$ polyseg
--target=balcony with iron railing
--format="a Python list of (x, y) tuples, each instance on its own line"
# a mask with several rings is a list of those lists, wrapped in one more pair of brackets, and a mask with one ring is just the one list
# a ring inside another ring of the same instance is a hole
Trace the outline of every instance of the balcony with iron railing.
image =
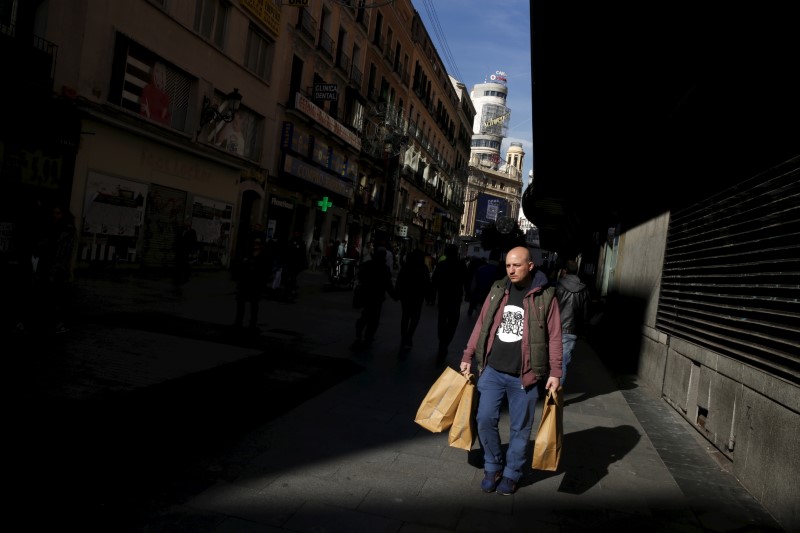
[(362, 82), (362, 72), (353, 64), (350, 71), (350, 81), (359, 88)]
[(317, 22), (310, 14), (307, 10), (303, 9), (300, 12), (299, 18), (296, 29), (299, 30), (300, 34), (313, 43), (316, 32)]
[[(0, 24), (0, 60), (6, 73), (15, 75), (15, 83), (37, 87), (48, 92), (52, 90), (55, 70), (58, 46), (36, 35), (17, 35), (16, 26)], [(4, 83), (10, 83), (9, 79)]]
[(344, 53), (340, 51), (335, 62), (335, 67), (339, 68), (345, 72), (345, 73), (349, 73), (350, 67), (350, 58)]
[(318, 48), (328, 59), (332, 59), (334, 50), (334, 42), (332, 38), (328, 33), (321, 29), (320, 34)]

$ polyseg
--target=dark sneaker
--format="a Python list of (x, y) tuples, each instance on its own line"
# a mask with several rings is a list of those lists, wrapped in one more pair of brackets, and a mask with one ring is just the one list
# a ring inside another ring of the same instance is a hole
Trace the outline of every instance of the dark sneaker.
[(490, 493), (495, 491), (501, 479), (502, 475), (501, 471), (492, 472), (486, 471), (485, 472), (484, 478), (481, 483), (481, 489), (485, 492)]
[(497, 493), (503, 495), (511, 495), (515, 492), (517, 487), (517, 484), (518, 483), (507, 477), (503, 477), (499, 484), (496, 488)]

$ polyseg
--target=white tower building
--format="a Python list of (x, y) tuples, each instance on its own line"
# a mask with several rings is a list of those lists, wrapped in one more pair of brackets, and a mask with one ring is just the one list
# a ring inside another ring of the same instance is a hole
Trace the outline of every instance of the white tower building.
[(505, 73), (497, 70), (487, 82), (475, 85), (471, 93), (471, 97), (476, 110), (476, 114), (473, 126), (472, 148), (471, 153), (474, 166), (480, 163), (482, 167), (496, 169), (501, 161), (500, 153), (502, 142), (506, 135), (511, 110), (507, 107), (506, 103), (508, 92)]
[(497, 71), (483, 83), (474, 85), (471, 97), (477, 113), (473, 125), (473, 132), (464, 212), (461, 223), (461, 235), (463, 242), (479, 239), (483, 227), (502, 220), (507, 226), (509, 221), (516, 222), (519, 214), (525, 153), (521, 143), (512, 142), (504, 159), (501, 155), (501, 148), (507, 132), (511, 111), (506, 104), (508, 92), (505, 72)]

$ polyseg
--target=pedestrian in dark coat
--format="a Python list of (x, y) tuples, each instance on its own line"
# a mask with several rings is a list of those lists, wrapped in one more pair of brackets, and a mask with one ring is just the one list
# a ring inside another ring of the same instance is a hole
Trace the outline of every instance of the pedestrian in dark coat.
[(454, 336), (459, 322), (461, 305), (464, 300), (464, 293), (463, 280), (465, 276), (466, 269), (459, 257), (457, 245), (451, 244), (445, 247), (445, 257), (437, 264), (433, 273), (432, 282), (438, 301), (438, 320), (437, 329), (439, 345), (437, 359), (440, 363), (446, 358), (448, 347)]
[(363, 263), (358, 271), (358, 283), (363, 286), (365, 293), (365, 304), (355, 326), (356, 332), (355, 347), (371, 344), (374, 340), (379, 325), (383, 302), (385, 301), (387, 292), (394, 299), (395, 293), (391, 273), (386, 263), (386, 255), (385, 250), (378, 249), (370, 260)]
[(501, 264), (499, 260), (500, 256), (499, 251), (492, 251), (488, 259), (476, 269), (472, 282), (469, 298), (470, 303), (468, 310), (468, 315), (472, 316), (476, 310), (480, 310), (488, 294), (493, 283), (506, 276), (505, 266)]
[(237, 282), (236, 307), (236, 317), (233, 325), (238, 328), (242, 328), (245, 312), (245, 308), (248, 303), (250, 309), (249, 321), (249, 329), (256, 332), (259, 312), (260, 301), (263, 296), (272, 268), (271, 259), (264, 250), (264, 243), (262, 237), (257, 237), (253, 241), (250, 253), (242, 257), (236, 270)]
[(561, 314), (563, 355), (561, 385), (563, 386), (567, 371), (578, 336), (584, 334), (589, 321), (589, 304), (590, 296), (588, 287), (578, 278), (578, 263), (570, 259), (559, 272), (559, 280), (556, 286), (556, 297), (558, 301)]
[(77, 239), (77, 232), (72, 214), (66, 206), (57, 205), (52, 209), (50, 222), (38, 247), (39, 255), (34, 274), (36, 305), (36, 329), (43, 332), (63, 333), (68, 331), (65, 322), (70, 314), (72, 270), (72, 261)]
[(282, 281), (288, 297), (292, 297), (296, 296), (298, 286), (297, 281), (298, 275), (308, 267), (307, 248), (306, 244), (299, 232), (295, 231), (292, 237), (286, 245), (282, 267)]
[(465, 275), (464, 284), (464, 289), (467, 301), (471, 303), (472, 287), (476, 273), (479, 267), (486, 264), (486, 259), (482, 257), (473, 257), (468, 259)]
[(183, 226), (177, 230), (175, 245), (175, 273), (174, 282), (176, 290), (180, 291), (180, 287), (189, 280), (191, 272), (191, 262), (198, 249), (198, 239), (196, 231), (192, 226), (192, 222), (191, 218), (187, 218), (184, 222)]
[(401, 334), (401, 347), (410, 348), (413, 344), (412, 339), (420, 320), (423, 303), (430, 288), (431, 281), (429, 271), (424, 261), (424, 253), (417, 249), (408, 253), (405, 261), (399, 272), (395, 286), (395, 293), (401, 303), (402, 310), (400, 326)]

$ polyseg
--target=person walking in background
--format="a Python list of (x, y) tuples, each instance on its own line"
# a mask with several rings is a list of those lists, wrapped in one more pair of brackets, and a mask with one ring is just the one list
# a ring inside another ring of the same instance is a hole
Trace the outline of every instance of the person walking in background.
[(72, 268), (72, 260), (77, 240), (77, 234), (73, 215), (66, 206), (56, 206), (52, 212), (52, 224), (45, 249), (45, 253), (41, 259), (39, 266), (47, 277), (47, 293), (50, 298), (50, 315), (49, 324), (52, 332), (61, 333), (67, 331), (65, 323), (66, 318), (69, 314), (71, 301), (70, 284), (73, 275)]
[(424, 262), (424, 255), (421, 250), (415, 249), (407, 254), (406, 261), (399, 271), (395, 287), (395, 293), (401, 304), (401, 318), (400, 327), (402, 348), (410, 348), (413, 344), (413, 336), (420, 320), (423, 303), (431, 283), (430, 274)]
[[(508, 252), (505, 263), (507, 276), (493, 284), (480, 312), (461, 359), (460, 369), (463, 374), (474, 373), (478, 375), (477, 388), (479, 396), (476, 418), (478, 435), (484, 454), (484, 476), (480, 487), (485, 492), (497, 492), (503, 495), (513, 494), (528, 462), (527, 452), (538, 393), (537, 382), (547, 376), (545, 387), (553, 391), (559, 387), (562, 369), (561, 318), (554, 288), (539, 285), (532, 273), (535, 266), (526, 247), (515, 247)], [(502, 404), (507, 400), (510, 431), (508, 446), (504, 457), (498, 426)]]
[(384, 250), (386, 263), (390, 270), (390, 272), (394, 272), (394, 257), (393, 253), (388, 245), (382, 244), (381, 247)]
[(249, 304), (249, 330), (256, 333), (258, 329), (257, 324), (258, 320), (260, 301), (266, 289), (266, 285), (272, 269), (272, 259), (265, 250), (265, 244), (262, 237), (254, 237), (251, 247), (251, 252), (241, 258), (236, 269), (237, 290), (236, 297), (236, 315), (234, 323), (234, 328), (241, 328), (243, 324), (246, 304)]
[(559, 279), (555, 289), (555, 293), (559, 304), (561, 319), (563, 354), (561, 383), (562, 387), (566, 377), (567, 371), (578, 336), (584, 333), (589, 321), (589, 288), (578, 278), (578, 263), (573, 260), (568, 260), (563, 268), (559, 270)]
[(32, 273), (29, 311), (17, 327), (21, 331), (64, 333), (68, 331), (65, 322), (69, 315), (71, 302), (70, 285), (72, 278), (72, 258), (75, 248), (77, 234), (72, 213), (65, 206), (57, 206), (52, 209), (50, 221), (38, 235), (39, 241), (32, 249), (31, 263)]
[(461, 303), (464, 299), (463, 281), (466, 269), (458, 254), (458, 246), (454, 244), (449, 244), (445, 247), (444, 258), (436, 265), (432, 278), (432, 285), (438, 300), (438, 320), (437, 325), (438, 343), (437, 362), (440, 363), (444, 361), (447, 355), (448, 348), (455, 334), (460, 316)]
[(476, 273), (479, 267), (486, 263), (486, 259), (482, 257), (468, 257), (467, 260), (464, 284), (464, 292), (467, 300), (471, 306), (472, 287)]
[(268, 240), (262, 224), (257, 222), (251, 224), (240, 236), (237, 240), (237, 252), (236, 254), (237, 258), (245, 257), (250, 255), (252, 243), (255, 238), (261, 238), (266, 245), (267, 240)]
[(500, 250), (492, 250), (487, 260), (476, 269), (471, 285), (469, 300), (469, 305), (467, 313), (470, 316), (480, 309), (493, 283), (506, 275), (504, 266), (500, 264)]
[(368, 241), (363, 248), (363, 252), (360, 258), (360, 262), (363, 263), (371, 259), (374, 252), (374, 247), (372, 242)]
[(351, 259), (355, 260), (356, 264), (358, 264), (360, 260), (360, 254), (359, 247), (351, 242), (353, 241), (348, 241), (347, 248), (346, 252), (344, 257), (347, 259)]
[(182, 227), (177, 232), (175, 246), (175, 269), (174, 283), (177, 291), (180, 292), (182, 286), (189, 280), (191, 272), (191, 260), (198, 247), (198, 242), (196, 230), (192, 227), (191, 218), (186, 218)]
[(286, 296), (291, 297), (295, 296), (298, 287), (297, 283), (297, 279), (300, 273), (308, 267), (307, 250), (305, 242), (302, 238), (300, 232), (294, 231), (291, 239), (286, 243), (286, 247), (282, 269), (282, 282), (286, 292)]
[(319, 270), (322, 256), (322, 250), (319, 239), (318, 237), (312, 239), (309, 249), (310, 265), (310, 269), (315, 272)]
[(17, 275), (8, 282), (8, 300), (13, 302), (15, 325), (18, 331), (24, 333), (28, 331), (36, 321), (41, 297), (37, 275), (37, 267), (51, 222), (51, 214), (41, 197), (37, 196), (30, 199), (30, 203), (24, 212), (22, 220), (16, 225), (15, 244), (13, 248), (16, 252)]
[(324, 270), (330, 277), (336, 265), (336, 255), (338, 247), (338, 241), (329, 240), (328, 244), (325, 249), (321, 263)]
[(358, 272), (358, 283), (363, 286), (365, 293), (365, 304), (355, 325), (356, 333), (354, 344), (356, 348), (371, 344), (374, 340), (379, 325), (382, 308), (387, 292), (391, 298), (395, 298), (395, 291), (393, 285), (391, 273), (386, 263), (385, 249), (379, 248), (375, 252), (371, 260), (364, 262)]
[(392, 255), (390, 264), (390, 268), (394, 271), (400, 268), (401, 264), (400, 247), (396, 242), (390, 246), (389, 251)]
[[(435, 268), (435, 260), (432, 254), (426, 252), (424, 259), (425, 264), (428, 269), (431, 279)], [(431, 283), (429, 291), (425, 298), (426, 304), (431, 306), (435, 305), (436, 297), (435, 291)]]

